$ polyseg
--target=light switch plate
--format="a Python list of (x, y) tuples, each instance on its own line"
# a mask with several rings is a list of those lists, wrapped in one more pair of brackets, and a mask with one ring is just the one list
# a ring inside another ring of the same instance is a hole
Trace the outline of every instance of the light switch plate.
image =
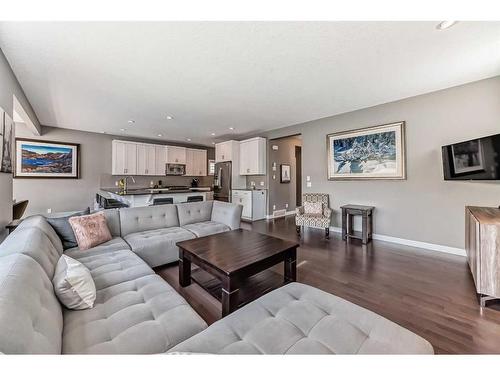
[(307, 182), (307, 185), (305, 185), (309, 188), (312, 187), (312, 183), (311, 182)]
[(260, 186), (264, 186), (265, 185), (264, 181), (261, 181), (260, 184)]
[(273, 180), (277, 179), (276, 178), (276, 175), (273, 175)]
[(306, 181), (311, 181), (311, 177), (310, 176), (306, 176)]

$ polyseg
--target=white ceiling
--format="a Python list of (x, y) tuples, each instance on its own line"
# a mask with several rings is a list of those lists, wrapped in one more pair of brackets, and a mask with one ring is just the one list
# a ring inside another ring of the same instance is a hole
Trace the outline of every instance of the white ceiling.
[[(0, 45), (11, 65), (42, 124), (66, 128), (158, 139), (157, 134), (163, 134), (162, 139), (184, 141), (190, 137), (193, 143), (210, 145), (213, 141), (238, 137), (244, 134), (287, 126), (433, 91), (500, 74), (500, 22), (461, 22), (446, 31), (435, 30), (436, 22), (178, 22), (31, 23), (1, 22), (0, 27)], [(175, 117), (172, 121), (166, 119), (167, 113)], [(136, 120), (132, 126), (126, 122), (130, 119)]]

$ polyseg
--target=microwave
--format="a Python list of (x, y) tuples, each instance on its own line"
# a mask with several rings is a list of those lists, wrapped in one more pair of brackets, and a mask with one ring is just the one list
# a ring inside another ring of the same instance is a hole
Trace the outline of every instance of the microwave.
[(168, 175), (177, 175), (177, 176), (181, 175), (185, 175), (185, 169), (187, 167), (183, 164), (171, 164), (167, 163), (166, 166), (165, 174)]

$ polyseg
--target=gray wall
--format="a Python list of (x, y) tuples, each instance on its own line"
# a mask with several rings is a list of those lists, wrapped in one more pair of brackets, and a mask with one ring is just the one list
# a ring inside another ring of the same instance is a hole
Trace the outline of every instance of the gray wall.
[[(442, 145), (493, 134), (500, 133), (500, 76), (477, 82), (348, 113), (280, 129), (262, 135), (273, 138), (302, 133), (303, 192), (328, 192), (334, 212), (333, 226), (341, 226), (339, 206), (352, 203), (376, 206), (374, 221), (374, 232), (378, 234), (460, 248), (464, 248), (464, 205), (496, 206), (500, 205), (500, 182), (443, 181), (441, 150)], [(407, 181), (327, 181), (326, 134), (335, 132), (406, 120)], [(312, 188), (306, 188), (305, 176), (311, 176)]]
[[(34, 124), (38, 124), (38, 120), (35, 115), (19, 84), (6, 59), (0, 49), (0, 106), (8, 113), (11, 118), (13, 117), (13, 94), (18, 99)], [(5, 227), (12, 219), (12, 203), (13, 198), (12, 185), (12, 174), (0, 173), (0, 242), (6, 235)]]
[[(49, 207), (53, 212), (77, 210), (93, 206), (96, 192), (102, 187), (114, 187), (114, 183), (122, 176), (111, 176), (112, 150), (112, 139), (122, 139), (115, 136), (51, 127), (42, 126), (43, 136), (32, 136), (25, 127), (19, 127), (17, 136), (54, 141), (80, 143), (80, 179), (24, 179), (18, 178), (14, 179), (14, 197), (19, 200), (26, 199), (30, 200), (26, 214), (45, 213)], [(135, 186), (139, 187), (148, 186), (151, 180), (162, 180), (164, 185), (189, 185), (191, 178), (187, 177), (155, 177), (136, 177), (136, 183), (129, 182), (129, 186)], [(200, 185), (212, 185), (213, 177), (205, 177), (200, 180)], [(208, 157), (213, 159), (215, 152), (213, 148), (206, 148)], [(156, 142), (149, 140), (141, 140), (148, 143), (172, 144), (168, 142)], [(193, 148), (204, 148), (200, 146), (188, 145)], [(127, 140), (142, 141), (139, 139), (131, 139)]]

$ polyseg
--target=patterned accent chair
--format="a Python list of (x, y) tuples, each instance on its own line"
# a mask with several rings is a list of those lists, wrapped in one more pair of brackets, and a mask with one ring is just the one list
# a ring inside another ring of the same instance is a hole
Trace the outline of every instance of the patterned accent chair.
[(301, 228), (305, 227), (324, 228), (325, 230), (325, 235), (328, 239), (329, 235), (329, 230), (331, 221), (332, 211), (329, 207), (329, 195), (321, 193), (307, 193), (303, 195), (303, 202), (309, 202), (313, 203), (322, 202), (322, 213), (318, 214), (304, 213), (304, 207), (302, 206), (296, 208), (296, 227), (297, 233), (300, 237), (301, 232)]

